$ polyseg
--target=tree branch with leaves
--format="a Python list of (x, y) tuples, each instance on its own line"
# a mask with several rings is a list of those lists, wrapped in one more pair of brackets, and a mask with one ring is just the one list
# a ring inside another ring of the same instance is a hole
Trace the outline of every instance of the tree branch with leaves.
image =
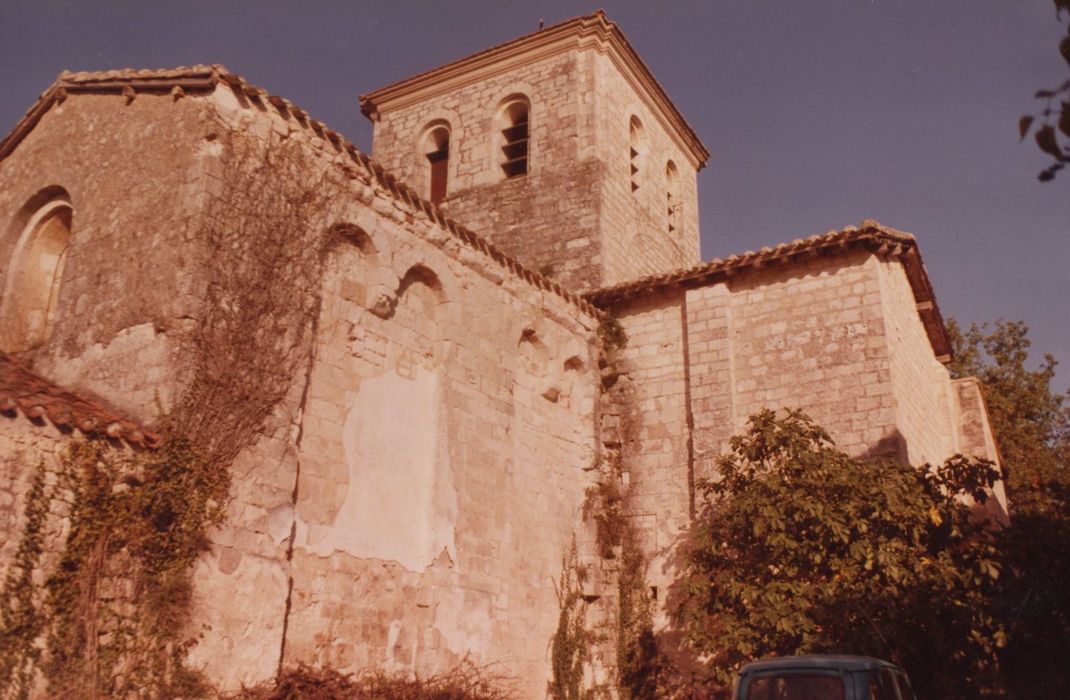
[[(1038, 147), (1053, 159), (1053, 163), (1038, 174), (1039, 181), (1045, 182), (1053, 180), (1057, 173), (1070, 162), (1070, 79), (1056, 88), (1038, 90), (1034, 98), (1045, 100), (1045, 105), (1039, 114), (1021, 116), (1019, 123), (1020, 139), (1024, 140), (1031, 131)], [(1064, 60), (1070, 65), (1070, 22), (1068, 22), (1066, 35), (1060, 40), (1059, 51)], [(1070, 18), (1070, 0), (1053, 0), (1056, 12), (1056, 19), (1061, 21), (1064, 11)]]

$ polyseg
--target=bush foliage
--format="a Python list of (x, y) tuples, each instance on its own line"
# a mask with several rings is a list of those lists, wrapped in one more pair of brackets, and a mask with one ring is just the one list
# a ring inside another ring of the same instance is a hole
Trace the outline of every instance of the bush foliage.
[(424, 677), (376, 672), (354, 676), (329, 668), (319, 668), (301, 665), (285, 669), (276, 680), (246, 689), (233, 696), (232, 700), (505, 700), (511, 697), (511, 682), (507, 677), (464, 660), (458, 666), (443, 674)]
[(991, 464), (954, 457), (939, 467), (917, 468), (887, 460), (865, 461), (836, 450), (829, 436), (802, 412), (792, 411), (781, 417), (766, 409), (750, 418), (748, 432), (731, 440), (731, 452), (719, 461), (719, 478), (697, 483), (706, 505), (695, 523), (686, 572), (687, 597), (681, 611), (681, 625), (692, 648), (707, 660), (711, 673), (724, 684), (740, 663), (768, 655), (807, 653), (863, 653), (899, 662), (909, 670), (922, 695), (945, 698), (968, 697), (973, 689), (991, 685), (998, 647), (1004, 642), (1004, 632), (993, 611), (1000, 565), (988, 522), (971, 516), (970, 500), (983, 504), (999, 473)]

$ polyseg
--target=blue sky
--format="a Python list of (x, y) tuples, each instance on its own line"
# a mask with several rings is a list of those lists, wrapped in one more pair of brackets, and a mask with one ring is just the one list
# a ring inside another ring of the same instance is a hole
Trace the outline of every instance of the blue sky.
[(371, 129), (358, 110), (356, 95), (536, 29), (540, 19), (549, 24), (602, 7), (619, 25), (713, 154), (699, 179), (703, 258), (724, 256), (873, 219), (917, 235), (943, 313), (967, 323), (1002, 318), (1027, 321), (1036, 353), (1051, 352), (1061, 363), (1057, 387), (1070, 387), (1070, 328), (1064, 307), (1070, 304), (1070, 171), (1047, 185), (1034, 177), (1048, 162), (1031, 143), (1018, 143), (1017, 117), (1039, 107), (1032, 97), (1037, 88), (1057, 86), (1070, 75), (1056, 48), (1062, 31), (1050, 0), (808, 0), (802, 3), (779, 0), (544, 2), (479, 1), (303, 2), (253, 1), (201, 2), (78, 2), (0, 1), (0, 130), (6, 133), (62, 69), (81, 70), (222, 63), (263, 88), (291, 99), (369, 152)]

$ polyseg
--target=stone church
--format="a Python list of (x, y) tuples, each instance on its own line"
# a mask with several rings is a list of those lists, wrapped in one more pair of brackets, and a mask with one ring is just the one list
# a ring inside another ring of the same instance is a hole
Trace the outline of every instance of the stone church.
[[(359, 106), (375, 127), (370, 157), (299, 107), (218, 66), (62, 73), (0, 145), (0, 567), (14, 567), (34, 470), (57, 471), (69, 445), (97, 439), (119, 454), (159, 450), (165, 418), (182, 409), (204, 417), (198, 435), (216, 435), (231, 478), (225, 516), (194, 569), (191, 629), (205, 630), (187, 660), (224, 689), (270, 678), (282, 663), (434, 673), (466, 658), (499, 665), (519, 678), (523, 697), (544, 697), (559, 606), (555, 584), (572, 550), (581, 566), (602, 570), (583, 504), (599, 479), (615, 479), (641, 539), (652, 596), (672, 583), (668, 555), (697, 510), (695, 485), (760, 408), (803, 408), (851, 454), (890, 454), (913, 464), (936, 463), (957, 452), (998, 461), (979, 382), (948, 376), (949, 338), (914, 236), (870, 222), (722, 259), (700, 261), (696, 176), (710, 154), (616, 25), (600, 12), (560, 23), (365, 94)], [(56, 507), (38, 579), (64, 544), (63, 509)], [(588, 579), (587, 599), (612, 599), (606, 573)]]

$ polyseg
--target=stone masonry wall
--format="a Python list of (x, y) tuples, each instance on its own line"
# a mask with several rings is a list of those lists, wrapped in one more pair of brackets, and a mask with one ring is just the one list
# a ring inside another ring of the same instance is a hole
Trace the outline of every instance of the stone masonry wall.
[[(618, 383), (627, 383), (627, 390), (616, 393), (624, 404), (615, 408), (621, 413), (617, 431), (621, 445), (622, 471), (627, 480), (625, 492), (644, 550), (651, 555), (663, 553), (691, 523), (691, 469), (689, 447), (687, 371), (682, 294), (659, 297), (629, 305), (618, 317), (629, 341), (621, 353), (620, 371), (624, 372)], [(673, 573), (664, 567), (664, 560), (655, 556), (647, 569), (648, 581), (665, 594)]]
[[(46, 475), (46, 488), (55, 486), (59, 469), (58, 452), (67, 441), (67, 437), (49, 423), (36, 424), (20, 413), (0, 413), (0, 531), (5, 535), (0, 542), (0, 572), (6, 572), (13, 562), (20, 543), (20, 534), (24, 531), (26, 499), (39, 467), (44, 467)], [(55, 563), (60, 551), (63, 533), (60, 504), (52, 503), (56, 510), (49, 526), (44, 549), (45, 553), (37, 577), (43, 582), (45, 570)]]
[(902, 265), (886, 260), (880, 264), (879, 277), (883, 303), (893, 390), (896, 401), (897, 423), (904, 437), (907, 450), (906, 459), (912, 464), (939, 463), (958, 450), (955, 439), (957, 430), (954, 418), (949, 375), (946, 369), (934, 357), (923, 326), (915, 309), (914, 297)]
[[(203, 315), (206, 277), (199, 234), (204, 216), (256, 216), (256, 212), (209, 206), (241, 183), (221, 177), (230, 161), (228, 130), (254, 142), (298, 144), (312, 161), (306, 181), (340, 189), (316, 218), (312, 239), (335, 240), (317, 287), (323, 297), (318, 317), (306, 319), (319, 332), (284, 396), (233, 461), (227, 519), (195, 571), (194, 628), (210, 627), (189, 660), (225, 689), (271, 677), (281, 663), (333, 663), (346, 670), (376, 667), (425, 672), (445, 670), (468, 654), (475, 663), (501, 662), (504, 671), (521, 678), (523, 697), (543, 697), (549, 672), (548, 644), (558, 617), (555, 582), (578, 525), (585, 490), (597, 475), (595, 319), (584, 307), (438, 221), (309, 124), (222, 85), (210, 95), (73, 95), (47, 114), (0, 166), (3, 211), (10, 217), (37, 191), (54, 183), (67, 189), (74, 206), (70, 258), (60, 285), (59, 309), (52, 340), (30, 359), (44, 376), (96, 394), (129, 414), (150, 421), (182, 392), (189, 368), (181, 352)], [(14, 527), (25, 478), (11, 466), (0, 512)], [(255, 185), (270, 193), (273, 180), (261, 174)], [(32, 434), (18, 438), (29, 445), (46, 445)], [(259, 168), (273, 167), (271, 149)]]
[[(448, 668), (468, 654), (481, 662), (498, 661), (522, 680), (526, 696), (540, 697), (548, 680), (547, 645), (557, 619), (552, 579), (560, 570), (596, 460), (594, 427), (597, 374), (590, 329), (560, 299), (478, 272), (368, 208), (353, 208), (338, 222), (354, 228), (357, 242), (336, 252), (325, 281), (319, 336), (302, 425), (292, 603), (285, 660), (331, 664), (346, 671), (376, 666), (427, 673)], [(385, 294), (390, 312), (374, 308)]]
[(227, 522), (197, 572), (197, 619), (211, 624), (212, 631), (195, 649), (191, 660), (227, 688), (269, 677), (279, 663), (331, 664), (348, 672), (371, 667), (424, 673), (446, 670), (468, 654), (475, 663), (497, 662), (522, 681), (523, 697), (542, 697), (549, 674), (548, 644), (558, 617), (553, 585), (578, 524), (585, 489), (596, 477), (597, 447), (595, 426), (598, 374), (593, 354), (596, 320), (576, 305), (461, 240), (350, 162), (348, 155), (275, 113), (258, 111), (220, 88), (213, 98), (220, 118), (241, 132), (306, 144), (313, 158), (307, 180), (321, 182), (320, 169), (345, 175), (330, 178), (332, 208), (318, 224), (333, 241), (320, 285), (322, 299), (309, 369), (296, 375), (290, 391), (232, 467), (233, 483)]
[(44, 346), (24, 357), (38, 373), (65, 386), (103, 395), (128, 415), (149, 422), (174, 400), (183, 369), (181, 342), (196, 314), (199, 281), (189, 251), (192, 223), (200, 208), (203, 158), (212, 145), (202, 138), (212, 129), (198, 101), (143, 93), (131, 101), (118, 94), (73, 96), (49, 111), (13, 152), (0, 162), (0, 276), (7, 274), (11, 256), (37, 194), (50, 188), (67, 192), (73, 209), (71, 234), (51, 337)]
[[(624, 368), (632, 381), (632, 413), (638, 419), (630, 442), (625, 441), (624, 464), (631, 480), (630, 503), (639, 517), (649, 518), (657, 539), (647, 538), (649, 556), (660, 563), (694, 507), (693, 480), (713, 476), (717, 458), (728, 449), (728, 438), (745, 430), (747, 418), (762, 408), (801, 408), (828, 430), (840, 449), (859, 455), (888, 454), (915, 464), (940, 462), (958, 451), (995, 459), (991, 433), (972, 385), (949, 381), (946, 369), (936, 360), (915, 308), (915, 301), (900, 263), (863, 251), (743, 272), (724, 281), (681, 291), (667, 291), (619, 304), (615, 310), (629, 336)], [(651, 567), (651, 585), (663, 584), (655, 567)]]
[[(953, 415), (957, 417), (954, 435), (956, 440), (955, 451), (973, 458), (990, 460), (1001, 465), (1002, 461), (992, 429), (985, 402), (983, 386), (976, 377), (963, 377), (951, 380), (950, 385), (952, 400)], [(986, 509), (991, 516), (1005, 522), (1011, 511), (1008, 501), (1004, 481), (995, 483), (993, 490), (995, 498), (987, 502)]]
[[(657, 121), (653, 113), (620, 73), (608, 55), (598, 53), (595, 58), (597, 87), (598, 151), (605, 165), (601, 227), (604, 232), (604, 284), (610, 285), (646, 275), (693, 266), (700, 261), (698, 204), (696, 171)], [(666, 165), (671, 160), (678, 168), (681, 211), (680, 224), (672, 235), (668, 230)], [(638, 117), (643, 126), (638, 159), (637, 191), (631, 190), (629, 128), (631, 116)]]
[[(446, 198), (442, 206), (449, 214), (489, 238), (500, 250), (576, 289), (600, 278), (602, 262), (598, 222), (603, 167), (594, 151), (593, 76), (589, 68), (591, 52), (572, 52), (555, 55), (401, 108), (383, 113), (374, 126), (373, 156), (426, 197), (429, 192), (428, 165), (419, 143), (427, 125), (436, 120), (445, 120), (451, 127), (449, 172)], [(500, 128), (496, 120), (503, 99), (521, 93), (530, 100), (528, 174), (507, 180), (500, 167), (501, 153), (496, 146)]]
[[(652, 273), (691, 265), (699, 261), (696, 173), (608, 57), (591, 48), (542, 59), (465, 86), (381, 114), (374, 131), (374, 156), (424, 195), (429, 191), (428, 166), (418, 144), (427, 124), (443, 119), (452, 125), (449, 178), (443, 209), (484, 235), (505, 252), (577, 290), (587, 290)], [(529, 173), (525, 176), (506, 180), (499, 166), (497, 110), (503, 99), (519, 92), (530, 99)], [(667, 161), (674, 161), (679, 171), (682, 221), (673, 241), (668, 235), (665, 171)], [(641, 188), (632, 195), (629, 183), (629, 119), (636, 114), (644, 123)]]
[(900, 454), (901, 437), (898, 433), (876, 259), (861, 251), (833, 259), (819, 259), (785, 268), (762, 269), (718, 285), (688, 291), (691, 374), (698, 476), (709, 476), (716, 456), (727, 450), (727, 438), (744, 430), (747, 418), (762, 408), (802, 408), (829, 431), (841, 449), (858, 454), (877, 449)]

